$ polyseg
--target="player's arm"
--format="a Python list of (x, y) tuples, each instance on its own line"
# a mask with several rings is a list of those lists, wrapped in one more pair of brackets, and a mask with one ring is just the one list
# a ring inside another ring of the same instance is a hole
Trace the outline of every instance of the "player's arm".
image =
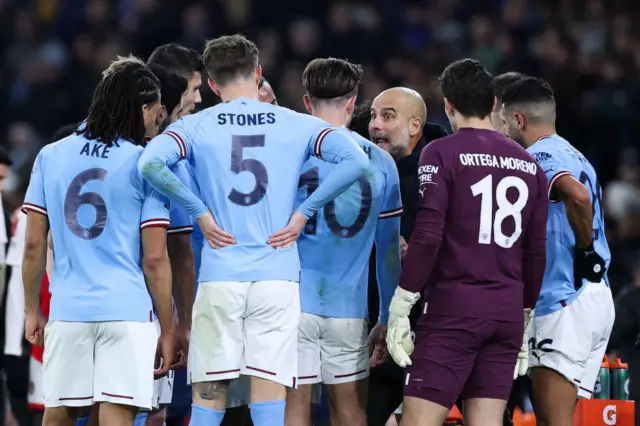
[(195, 298), (195, 278), (196, 280), (194, 255), (191, 244), (190, 232), (175, 232), (171, 233), (171, 228), (167, 237), (167, 245), (171, 266), (173, 281), (173, 296), (175, 301), (178, 317), (179, 324), (186, 328), (190, 328), (191, 324), (191, 317), (193, 302)]
[(25, 312), (27, 316), (39, 314), (40, 308), (40, 287), (46, 268), (49, 225), (44, 191), (43, 162), (43, 151), (40, 151), (34, 163), (30, 181), (22, 209), (27, 215), (27, 222), (22, 267), (22, 276), (25, 298)]
[(313, 155), (325, 161), (337, 164), (327, 175), (325, 179), (313, 193), (298, 207), (298, 211), (308, 219), (320, 208), (343, 192), (361, 176), (368, 165), (369, 159), (362, 149), (353, 138), (346, 133), (327, 127), (317, 132), (309, 142), (308, 149), (309, 155)]
[(449, 184), (443, 159), (438, 149), (438, 145), (430, 144), (421, 153), (419, 164), (420, 200), (414, 228), (406, 255), (403, 260), (403, 265), (399, 285), (396, 289), (389, 308), (389, 321), (387, 337), (387, 345), (389, 352), (394, 360), (399, 366), (404, 367), (411, 364), (410, 355), (413, 350), (413, 344), (410, 334), (409, 314), (412, 308), (419, 299), (422, 290), (434, 266), (442, 240), (443, 230), (449, 202)]
[(566, 206), (567, 217), (570, 224), (575, 235), (577, 247), (582, 248), (592, 247), (593, 241), (593, 213), (589, 190), (571, 174), (565, 174), (555, 179), (553, 183), (553, 189), (557, 196)]
[(208, 210), (204, 203), (168, 168), (190, 155), (191, 138), (183, 120), (181, 119), (151, 141), (141, 155), (138, 162), (138, 169), (142, 176), (159, 192), (184, 207), (191, 217), (198, 218), (204, 215)]
[(379, 323), (386, 325), (389, 317), (389, 306), (400, 277), (401, 265), (400, 236), (400, 218), (403, 211), (399, 188), (399, 179), (398, 172), (393, 161), (389, 158), (391, 164), (388, 171), (384, 197), (383, 210), (380, 214), (377, 222), (375, 238), (376, 252), (376, 271), (380, 304)]
[(147, 191), (143, 206), (141, 220), (142, 258), (142, 266), (145, 277), (161, 329), (161, 335), (168, 337), (173, 337), (172, 275), (167, 248), (167, 229), (169, 225), (169, 212), (166, 206), (167, 201), (154, 191)]

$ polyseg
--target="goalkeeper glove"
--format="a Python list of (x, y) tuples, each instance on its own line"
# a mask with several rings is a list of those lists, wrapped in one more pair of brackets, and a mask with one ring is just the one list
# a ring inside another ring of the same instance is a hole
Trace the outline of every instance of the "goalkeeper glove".
[(593, 244), (591, 244), (585, 248), (575, 248), (574, 271), (575, 288), (578, 289), (582, 286), (582, 280), (585, 279), (590, 282), (599, 283), (603, 278), (606, 271), (606, 267), (604, 259), (594, 250)]
[(397, 286), (389, 308), (389, 314), (387, 333), (386, 339), (388, 351), (395, 362), (401, 367), (405, 367), (411, 364), (410, 356), (414, 349), (414, 345), (412, 340), (410, 323), (408, 317), (411, 310), (414, 305), (420, 298), (420, 293), (411, 293)]
[(517, 360), (514, 373), (514, 380), (521, 376), (526, 375), (528, 370), (529, 349), (528, 344), (528, 337), (531, 324), (534, 314), (534, 310), (530, 309), (524, 309), (524, 330), (523, 341)]

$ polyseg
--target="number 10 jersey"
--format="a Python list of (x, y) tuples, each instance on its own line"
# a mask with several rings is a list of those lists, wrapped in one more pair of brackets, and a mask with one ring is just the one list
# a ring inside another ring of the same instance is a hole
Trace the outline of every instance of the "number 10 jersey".
[(51, 300), (49, 320), (81, 322), (122, 321), (147, 322), (151, 321), (152, 303), (146, 286), (141, 264), (141, 229), (152, 227), (169, 227), (169, 201), (154, 191), (137, 171), (137, 162), (143, 148), (122, 139), (110, 146), (75, 134), (42, 148), (35, 161), (22, 210), (47, 216), (50, 224), (54, 254), (54, 268), (50, 283)]

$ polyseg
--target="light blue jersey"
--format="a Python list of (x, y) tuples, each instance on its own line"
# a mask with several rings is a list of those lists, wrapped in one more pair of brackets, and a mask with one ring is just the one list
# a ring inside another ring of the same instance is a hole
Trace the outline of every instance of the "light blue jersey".
[[(297, 208), (304, 215), (309, 218), (321, 207), (354, 183), (368, 165), (368, 158), (351, 137), (332, 128), (322, 120), (253, 99), (242, 97), (182, 118), (170, 126), (147, 147), (139, 160), (139, 170), (157, 190), (182, 204), (192, 217), (196, 218), (211, 210), (221, 228), (235, 237), (237, 244), (221, 249), (214, 249), (204, 243), (198, 281), (245, 281), (280, 280), (299, 281), (300, 269), (297, 245), (293, 244), (290, 248), (276, 250), (267, 244), (269, 237), (286, 226), (291, 216), (296, 197), (298, 180), (302, 164), (311, 156), (319, 157), (326, 161), (340, 163), (317, 191)], [(192, 168), (200, 191), (201, 201), (166, 168), (185, 158)]]
[[(605, 260), (607, 269), (610, 264), (611, 256), (605, 234), (604, 218), (601, 187), (594, 169), (587, 159), (567, 141), (556, 134), (534, 143), (527, 150), (541, 166), (548, 179), (550, 199), (547, 232), (547, 262), (541, 291), (536, 307), (536, 316), (547, 315), (574, 301), (587, 284), (586, 279), (578, 291), (574, 283), (574, 262), (575, 236), (568, 220), (565, 204), (554, 197), (553, 184), (561, 176), (572, 175), (589, 189), (593, 212), (593, 243), (595, 251)], [(605, 274), (605, 281), (608, 286), (608, 279)]]
[(50, 284), (51, 297), (50, 320), (87, 322), (100, 321), (125, 321), (148, 322), (152, 317), (152, 305), (141, 266), (141, 229), (156, 226), (169, 227), (168, 200), (153, 191), (138, 172), (137, 163), (143, 148), (122, 139), (110, 146), (75, 134), (41, 149), (34, 164), (29, 187), (25, 199), (24, 209), (48, 215), (55, 254), (55, 262)]
[[(399, 242), (400, 234), (400, 217), (402, 210), (399, 188), (399, 177), (395, 163), (389, 154), (356, 133), (351, 133), (370, 160), (367, 170), (349, 189), (321, 209), (307, 223), (305, 230), (298, 241), (302, 271), (300, 287), (301, 307), (302, 312), (337, 318), (367, 318), (368, 301), (367, 297), (370, 254), (375, 240), (377, 257), (376, 261), (380, 300), (380, 322), (386, 325), (389, 304), (399, 280), (401, 259)], [(313, 157), (304, 164), (299, 184), (298, 201), (302, 202), (313, 192), (335, 166)]]

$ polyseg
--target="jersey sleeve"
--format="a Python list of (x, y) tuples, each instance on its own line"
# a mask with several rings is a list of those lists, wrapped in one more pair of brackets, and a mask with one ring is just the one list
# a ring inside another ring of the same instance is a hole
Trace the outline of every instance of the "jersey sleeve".
[(546, 265), (546, 235), (548, 212), (548, 194), (546, 186), (547, 182), (544, 173), (538, 169), (537, 175), (538, 195), (533, 201), (532, 212), (523, 237), (522, 254), (522, 275), (524, 284), (523, 303), (524, 308), (534, 308), (539, 295)]
[(142, 229), (153, 227), (161, 227), (168, 228), (170, 225), (170, 217), (169, 200), (147, 185), (145, 185), (145, 196), (143, 202), (140, 227)]
[[(170, 226), (168, 232), (172, 234), (183, 233), (188, 233), (192, 232), (192, 220), (186, 210), (179, 203), (171, 202), (170, 215)], [(187, 187), (191, 188), (190, 181), (190, 177), (184, 166), (184, 162), (180, 162), (174, 170), (176, 175)]]
[(394, 162), (389, 155), (385, 153), (389, 158), (385, 158), (386, 171), (387, 175), (387, 179), (385, 183), (384, 199), (382, 209), (379, 215), (379, 219), (387, 219), (397, 217), (403, 214), (403, 209), (400, 190), (399, 174)]
[(419, 186), (419, 205), (416, 217), (416, 221), (405, 257), (399, 286), (411, 292), (421, 292), (434, 266), (442, 240), (444, 224), (448, 209), (450, 184), (447, 175), (447, 166), (439, 149), (440, 144), (432, 143), (423, 150), (420, 157), (418, 172)]
[(305, 217), (309, 218), (320, 208), (343, 192), (363, 174), (369, 162), (368, 157), (353, 138), (346, 133), (326, 126), (314, 132), (309, 141), (307, 149), (309, 155), (313, 155), (320, 159), (337, 165), (327, 175), (322, 184), (297, 208)]
[(190, 216), (198, 218), (207, 212), (207, 208), (204, 204), (169, 168), (182, 159), (190, 159), (191, 141), (191, 134), (184, 120), (180, 119), (161, 134), (152, 140), (147, 146), (140, 157), (138, 163), (138, 169), (142, 176), (159, 192), (184, 207)]
[(553, 196), (552, 192), (555, 181), (559, 178), (566, 175), (572, 175), (571, 171), (567, 168), (559, 152), (551, 147), (543, 145), (539, 142), (530, 147), (528, 151), (542, 169), (547, 179), (547, 195), (549, 200), (556, 201)]
[(45, 147), (39, 153), (34, 162), (31, 174), (29, 185), (26, 193), (24, 202), (21, 210), (26, 213), (31, 211), (47, 216), (47, 208), (45, 198), (43, 168), (43, 159), (45, 155)]

